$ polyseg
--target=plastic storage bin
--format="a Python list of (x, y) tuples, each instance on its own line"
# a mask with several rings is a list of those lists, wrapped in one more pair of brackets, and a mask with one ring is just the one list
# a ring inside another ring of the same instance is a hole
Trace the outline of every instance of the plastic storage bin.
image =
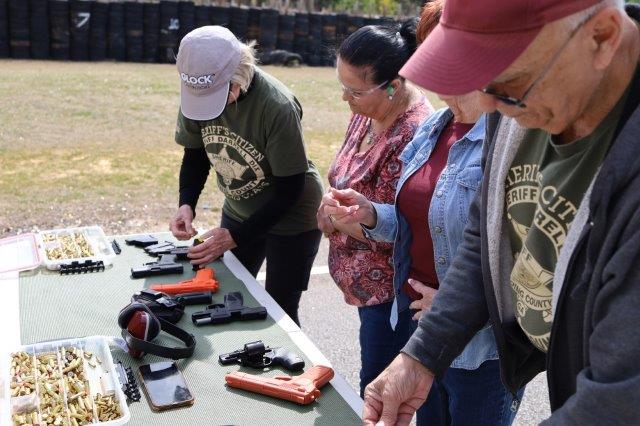
[[(0, 424), (13, 425), (16, 418), (31, 421), (17, 424), (45, 424), (44, 419), (51, 415), (61, 425), (73, 425), (72, 417), (80, 424), (124, 425), (130, 420), (130, 412), (115, 369), (109, 345), (110, 337), (102, 336), (93, 336), (84, 338), (59, 340), (34, 344), (11, 349), (7, 352), (3, 351), (0, 366)], [(109, 398), (118, 418), (100, 421), (97, 400), (100, 396)], [(86, 424), (79, 420), (85, 418)], [(16, 365), (11, 364), (15, 358)]]

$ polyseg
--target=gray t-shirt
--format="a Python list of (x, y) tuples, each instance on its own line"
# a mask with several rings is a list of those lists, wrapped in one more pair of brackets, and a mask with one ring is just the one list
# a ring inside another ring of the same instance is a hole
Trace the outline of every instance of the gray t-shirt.
[(623, 96), (601, 124), (588, 136), (567, 144), (557, 144), (549, 133), (539, 130), (528, 130), (510, 169), (505, 183), (506, 193), (505, 201), (510, 240), (515, 262), (510, 279), (517, 320), (530, 341), (540, 350), (547, 353), (552, 321), (552, 285), (558, 256), (583, 197), (610, 147), (616, 127), (622, 112), (626, 96)]

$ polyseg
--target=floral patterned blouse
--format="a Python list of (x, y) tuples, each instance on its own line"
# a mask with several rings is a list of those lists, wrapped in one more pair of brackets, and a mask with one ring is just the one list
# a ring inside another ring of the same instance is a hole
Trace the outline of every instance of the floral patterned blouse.
[[(398, 158), (406, 145), (412, 138), (419, 125), (434, 111), (428, 100), (424, 98), (398, 117), (394, 123), (380, 136), (371, 141), (371, 147), (365, 152), (359, 152), (360, 144), (369, 142), (371, 119), (357, 114), (353, 115), (348, 126), (344, 143), (333, 162), (329, 171), (328, 179), (331, 186), (338, 189), (351, 188), (361, 193), (371, 201), (379, 203), (393, 204), (396, 186), (401, 172), (401, 163)], [(344, 294), (346, 303), (357, 306), (366, 306), (384, 303), (393, 299), (393, 267), (391, 262), (393, 247), (392, 243), (363, 242), (341, 233), (337, 232), (330, 236), (329, 267), (332, 277)]]

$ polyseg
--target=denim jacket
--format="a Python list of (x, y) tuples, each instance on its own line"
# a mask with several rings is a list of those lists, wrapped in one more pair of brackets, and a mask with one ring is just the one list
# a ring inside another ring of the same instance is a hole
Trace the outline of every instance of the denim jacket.
[[(483, 138), (485, 134), (486, 118), (484, 114), (469, 132), (461, 139), (455, 142), (449, 152), (447, 163), (437, 182), (430, 206), (427, 220), (434, 247), (435, 265), (438, 280), (442, 282), (459, 245), (462, 241), (469, 208), (482, 178), (481, 159)], [(395, 271), (393, 279), (395, 298), (390, 321), (394, 329), (397, 323), (398, 313), (407, 309), (411, 301), (407, 295), (400, 290), (403, 283), (408, 279), (411, 261), (410, 255), (411, 233), (409, 225), (397, 206), (398, 195), (408, 178), (427, 162), (440, 135), (453, 116), (451, 109), (445, 108), (434, 113), (420, 126), (411, 142), (404, 149), (400, 157), (404, 168), (396, 187), (396, 205), (372, 203), (378, 215), (375, 228), (364, 231), (369, 238), (380, 241), (394, 241), (393, 263)], [(475, 335), (459, 357), (455, 359), (451, 366), (455, 368), (476, 369), (486, 360), (498, 358), (495, 340), (491, 328), (487, 326)]]

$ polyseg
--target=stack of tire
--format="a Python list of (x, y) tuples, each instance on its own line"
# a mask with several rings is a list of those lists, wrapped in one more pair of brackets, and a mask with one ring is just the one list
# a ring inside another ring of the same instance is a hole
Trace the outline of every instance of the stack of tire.
[(177, 48), (179, 40), (180, 23), (179, 14), (179, 3), (174, 1), (161, 0), (159, 4), (159, 36), (157, 61), (161, 63), (174, 63), (177, 52)]
[(229, 28), (239, 40), (243, 41), (247, 41), (247, 33), (249, 12), (249, 8), (237, 7), (231, 7), (229, 11), (230, 12), (229, 21)]
[(278, 37), (279, 14), (277, 10), (264, 8), (260, 12), (260, 25), (259, 44), (259, 48), (262, 53), (267, 53), (276, 49)]
[(249, 7), (247, 14), (247, 24), (245, 37), (244, 37), (246, 41), (254, 41), (259, 42), (260, 38), (261, 30), (261, 21), (262, 9), (255, 7)]
[(6, 58), (10, 56), (9, 31), (9, 24), (8, 7), (7, 0), (0, 0), (0, 58)]
[(144, 33), (144, 4), (132, 1), (126, 1), (124, 4), (124, 26), (125, 34), (126, 60), (133, 62), (142, 62), (145, 56)]
[(298, 54), (305, 58), (307, 57), (307, 48), (309, 37), (309, 13), (296, 13), (295, 16), (294, 39), (294, 44), (293, 51)]
[(143, 56), (145, 62), (156, 62), (159, 55), (159, 44), (160, 22), (160, 5), (157, 3), (145, 3), (143, 10), (144, 51)]
[(89, 42), (89, 59), (95, 61), (100, 61), (107, 58), (108, 46), (109, 3), (101, 1), (97, 1), (92, 4), (91, 15), (91, 20)]
[(310, 66), (318, 66), (322, 65), (322, 14), (316, 13), (309, 13), (309, 31), (307, 41), (307, 48), (305, 60)]
[(50, 55), (49, 15), (48, 10), (48, 0), (29, 0), (30, 24), (30, 48), (31, 58), (36, 59), (48, 59)]
[(8, 0), (9, 45), (11, 57), (19, 59), (26, 59), (30, 58), (30, 33), (29, 10), (29, 0)]
[(70, 57), (72, 60), (85, 61), (89, 59), (89, 45), (91, 22), (91, 15), (92, 1), (80, 0), (69, 0)]
[(335, 62), (335, 53), (337, 48), (336, 43), (336, 31), (337, 15), (333, 14), (322, 14), (322, 54), (321, 65), (330, 66), (334, 66)]
[(194, 13), (195, 13), (195, 27), (198, 28), (203, 26), (207, 26), (212, 25), (211, 12), (212, 7), (205, 5), (196, 5)]
[(219, 6), (212, 6), (209, 14), (211, 23), (213, 25), (223, 26), (231, 29), (231, 16), (232, 18), (231, 8), (227, 7)]
[(294, 39), (296, 20), (296, 15), (286, 14), (281, 14), (279, 17), (278, 28), (278, 32), (277, 49), (284, 50), (291, 52), (294, 52)]

